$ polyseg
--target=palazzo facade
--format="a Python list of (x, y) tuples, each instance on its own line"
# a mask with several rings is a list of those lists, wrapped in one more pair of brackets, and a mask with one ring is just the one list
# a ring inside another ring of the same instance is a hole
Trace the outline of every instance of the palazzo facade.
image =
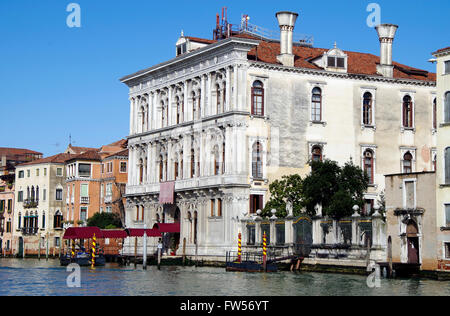
[[(435, 170), (436, 145), (433, 106), (436, 96), (435, 74), (392, 62), (392, 47), (396, 26), (383, 25), (378, 30), (382, 56), (344, 51), (335, 45), (329, 50), (292, 42), (295, 13), (281, 12), (277, 15), (282, 37), (277, 41), (253, 36), (245, 32), (232, 32), (222, 40), (210, 40), (181, 36), (177, 43), (176, 58), (130, 75), (120, 80), (129, 87), (130, 110), (129, 161), (126, 214), (126, 228), (152, 228), (155, 223), (181, 222), (179, 244), (186, 238), (186, 254), (224, 256), (226, 250), (236, 250), (238, 233), (243, 231), (242, 221), (256, 215), (269, 199), (269, 184), (285, 175), (298, 173), (304, 177), (310, 170), (310, 159), (331, 159), (343, 164), (351, 159), (368, 173), (370, 181), (365, 212), (370, 213), (384, 189), (384, 174)], [(175, 199), (173, 204), (159, 204), (162, 184), (174, 182)], [(134, 242), (129, 242), (124, 252), (134, 253)]]

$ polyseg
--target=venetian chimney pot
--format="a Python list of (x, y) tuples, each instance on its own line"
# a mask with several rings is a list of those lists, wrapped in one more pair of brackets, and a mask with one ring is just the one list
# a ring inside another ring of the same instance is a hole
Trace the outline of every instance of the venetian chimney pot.
[(380, 42), (380, 63), (377, 67), (377, 72), (385, 77), (393, 77), (393, 69), (394, 69), (392, 61), (393, 60), (392, 55), (392, 49), (393, 43), (398, 27), (397, 25), (389, 24), (381, 24), (376, 27)]
[(278, 61), (285, 66), (294, 66), (293, 43), (293, 32), (298, 15), (297, 13), (287, 11), (284, 11), (276, 13), (276, 17), (278, 21), (281, 33), (280, 42), (280, 55), (277, 56)]

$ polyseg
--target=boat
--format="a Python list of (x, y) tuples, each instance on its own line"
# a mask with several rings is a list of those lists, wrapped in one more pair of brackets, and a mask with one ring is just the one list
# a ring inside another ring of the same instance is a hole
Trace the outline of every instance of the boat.
[[(92, 264), (92, 259), (90, 254), (85, 252), (78, 252), (74, 258), (72, 258), (70, 254), (67, 254), (63, 256), (61, 256), (60, 261), (61, 266), (67, 266), (70, 264), (74, 263), (79, 265), (80, 266), (91, 266)], [(94, 263), (94, 266), (104, 266), (106, 262), (106, 258), (101, 254), (100, 255), (96, 255)]]

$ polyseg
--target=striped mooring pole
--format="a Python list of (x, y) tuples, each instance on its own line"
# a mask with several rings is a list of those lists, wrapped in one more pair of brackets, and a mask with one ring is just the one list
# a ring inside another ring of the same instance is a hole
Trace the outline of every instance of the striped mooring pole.
[(267, 239), (266, 232), (264, 232), (263, 237), (263, 268), (265, 272), (266, 270), (267, 254)]
[(95, 267), (95, 263), (96, 247), (96, 237), (94, 233), (92, 243), (92, 251), (91, 268), (94, 269)]
[(242, 261), (241, 257), (242, 255), (242, 242), (241, 237), (242, 237), (241, 233), (239, 233), (238, 238), (238, 262), (241, 263)]

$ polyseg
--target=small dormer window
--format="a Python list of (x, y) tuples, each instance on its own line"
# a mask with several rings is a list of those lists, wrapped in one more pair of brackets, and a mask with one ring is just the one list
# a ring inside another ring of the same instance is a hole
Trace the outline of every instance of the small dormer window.
[(345, 57), (342, 57), (328, 56), (328, 67), (339, 68), (345, 68)]
[(187, 52), (187, 48), (186, 41), (185, 43), (178, 45), (177, 46), (177, 56), (183, 54)]

